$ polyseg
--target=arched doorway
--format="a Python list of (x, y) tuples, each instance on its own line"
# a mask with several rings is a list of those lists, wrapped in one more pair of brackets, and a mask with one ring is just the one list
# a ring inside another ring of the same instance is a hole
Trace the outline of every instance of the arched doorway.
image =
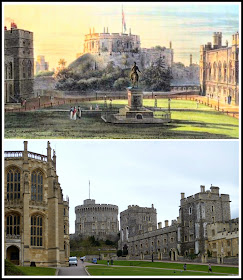
[(7, 250), (7, 259), (16, 265), (19, 265), (19, 248), (15, 246), (11, 245), (13, 246), (8, 247)]

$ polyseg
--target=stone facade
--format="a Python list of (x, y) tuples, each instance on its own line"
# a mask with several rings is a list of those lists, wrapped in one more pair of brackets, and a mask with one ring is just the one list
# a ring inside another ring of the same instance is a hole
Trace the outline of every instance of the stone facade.
[(108, 239), (113, 241), (117, 239), (117, 235), (119, 231), (118, 216), (118, 206), (114, 205), (106, 204), (95, 204), (95, 199), (86, 199), (83, 204), (75, 207), (76, 220), (75, 221), (75, 235), (80, 235), (86, 237), (93, 236), (101, 240), (106, 240)]
[(208, 96), (210, 98), (218, 99), (223, 102), (231, 104), (239, 105), (239, 33), (232, 35), (232, 46), (229, 48), (227, 40), (225, 46), (222, 45), (222, 32), (214, 32), (213, 37), (213, 46), (211, 42), (210, 42), (200, 47), (200, 77), (201, 93)]
[[(165, 221), (165, 225), (163, 228), (161, 222), (156, 225), (156, 210), (153, 208), (145, 208), (137, 206), (129, 206), (128, 209), (120, 213), (120, 220), (121, 226), (120, 233), (119, 248), (122, 250), (127, 247), (129, 257), (144, 259), (153, 257), (157, 259), (177, 260), (181, 256), (197, 255), (202, 257), (203, 262), (207, 256), (207, 251), (213, 241), (209, 234), (211, 227), (221, 228), (223, 224), (225, 228), (233, 228), (233, 223), (230, 219), (230, 199), (228, 194), (219, 194), (219, 188), (211, 185), (210, 190), (205, 191), (205, 186), (200, 186), (200, 192), (192, 196), (186, 198), (184, 193), (181, 193), (181, 200), (179, 212), (179, 216), (169, 224), (168, 220)], [(238, 238), (234, 237), (234, 245), (238, 247)], [(235, 247), (234, 252), (238, 252)]]
[(28, 31), (20, 29), (17, 29), (16, 25), (9, 30), (5, 27), (4, 36), (4, 70), (5, 74), (4, 81), (4, 103), (14, 103), (33, 96), (34, 70), (34, 60), (33, 37), (33, 32)]
[(30, 266), (31, 262), (35, 262), (36, 266), (51, 267), (68, 266), (68, 261), (70, 253), (69, 236), (69, 201), (64, 199), (56, 171), (56, 156), (54, 151), (52, 159), (50, 143), (47, 144), (47, 156), (38, 154), (28, 151), (27, 146), (28, 142), (24, 140), (24, 151), (5, 151), (5, 158), (4, 198), (4, 212), (5, 216), (4, 221), (4, 257), (15, 263), (24, 266)]
[(212, 257), (216, 257), (221, 258), (221, 262), (224, 257), (234, 257), (238, 256), (239, 252), (239, 220), (238, 218), (236, 219), (232, 219), (227, 222), (208, 224), (207, 227), (208, 239), (206, 243), (207, 250), (211, 253)]

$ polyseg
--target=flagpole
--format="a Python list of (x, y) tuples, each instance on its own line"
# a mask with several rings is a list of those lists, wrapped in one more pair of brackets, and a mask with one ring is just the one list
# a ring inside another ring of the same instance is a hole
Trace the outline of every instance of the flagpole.
[(123, 33), (123, 4), (122, 6), (122, 35)]
[(89, 200), (90, 198), (90, 179), (89, 181)]

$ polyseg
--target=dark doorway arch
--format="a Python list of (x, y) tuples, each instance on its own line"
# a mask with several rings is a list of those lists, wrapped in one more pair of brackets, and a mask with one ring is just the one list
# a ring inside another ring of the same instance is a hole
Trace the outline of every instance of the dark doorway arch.
[(7, 250), (7, 259), (16, 265), (19, 265), (19, 248), (15, 246), (11, 245), (13, 246), (8, 247)]

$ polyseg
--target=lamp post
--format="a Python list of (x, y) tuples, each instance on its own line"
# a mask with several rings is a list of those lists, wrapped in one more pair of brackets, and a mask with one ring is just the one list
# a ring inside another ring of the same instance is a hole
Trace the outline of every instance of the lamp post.
[(107, 96), (105, 94), (104, 103), (104, 108), (107, 109)]
[(168, 110), (170, 114), (170, 106), (171, 98), (168, 98)]

